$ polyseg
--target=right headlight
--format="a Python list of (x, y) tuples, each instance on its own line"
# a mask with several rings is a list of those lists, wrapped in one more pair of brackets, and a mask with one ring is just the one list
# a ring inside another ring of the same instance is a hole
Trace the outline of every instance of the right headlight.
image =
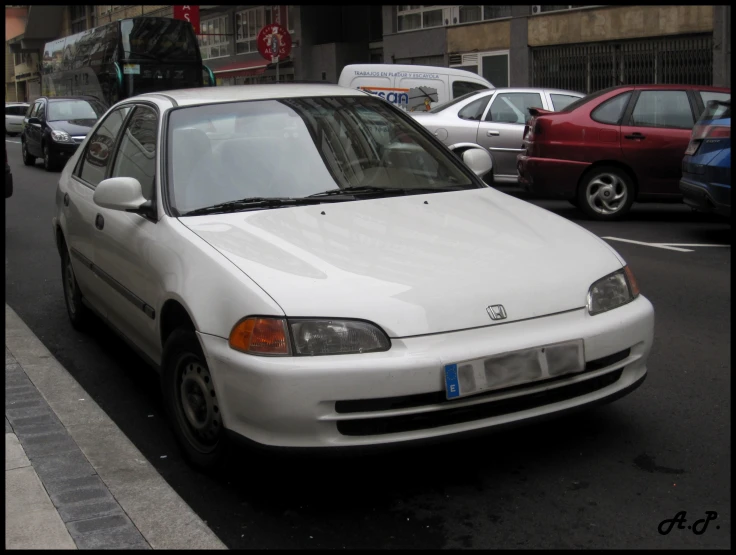
[(616, 308), (634, 300), (640, 293), (632, 272), (627, 265), (623, 268), (597, 281), (591, 285), (587, 297), (587, 307), (589, 314), (594, 315)]
[(52, 139), (57, 142), (73, 142), (69, 134), (63, 131), (57, 130), (52, 130), (51, 135)]
[(372, 323), (358, 320), (338, 319), (289, 319), (265, 317), (250, 317), (239, 321), (231, 330), (229, 344), (231, 348), (254, 355), (271, 356), (353, 354), (383, 351), (389, 350), (391, 344), (389, 338), (379, 327)]

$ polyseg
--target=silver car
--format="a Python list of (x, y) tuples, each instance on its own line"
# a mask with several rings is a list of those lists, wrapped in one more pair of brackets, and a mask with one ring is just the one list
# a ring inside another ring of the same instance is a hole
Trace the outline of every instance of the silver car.
[(29, 106), (27, 103), (6, 103), (5, 123), (6, 133), (11, 136), (14, 136), (18, 134), (22, 131), (24, 118)]
[(516, 160), (518, 153), (522, 151), (523, 132), (528, 116), (528, 108), (535, 107), (557, 112), (585, 95), (577, 92), (553, 89), (525, 88), (500, 88), (498, 89), (472, 92), (436, 107), (427, 113), (411, 113), (413, 117), (432, 132), (449, 147), (461, 143), (475, 143), (489, 150), (493, 158), (493, 171), (485, 181), (490, 182), (515, 184), (518, 178)]

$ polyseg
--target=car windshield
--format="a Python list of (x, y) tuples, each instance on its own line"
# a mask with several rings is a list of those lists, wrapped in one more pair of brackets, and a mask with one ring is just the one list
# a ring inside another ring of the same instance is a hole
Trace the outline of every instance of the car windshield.
[(489, 89), (484, 89), (482, 90), (478, 90), (467, 93), (455, 98), (452, 100), (436, 106), (427, 112), (429, 113), (437, 113), (442, 111), (462, 101), (482, 93), (486, 93), (490, 92)]
[(339, 96), (335, 97), (309, 97), (213, 104), (175, 109), (171, 112), (168, 127), (169, 196), (172, 207), (181, 214), (198, 209), (242, 199), (304, 198), (315, 194), (359, 188), (378, 194), (385, 189), (387, 194), (414, 189), (428, 191), (478, 187), (457, 158), (422, 133), (395, 108), (379, 98)]
[(104, 109), (99, 103), (78, 99), (73, 100), (57, 100), (49, 102), (49, 106), (48, 121), (81, 120), (96, 120), (104, 113)]

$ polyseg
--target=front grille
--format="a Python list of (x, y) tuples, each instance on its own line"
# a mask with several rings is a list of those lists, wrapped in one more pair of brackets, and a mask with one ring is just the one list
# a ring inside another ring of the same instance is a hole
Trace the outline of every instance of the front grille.
[[(467, 400), (467, 398), (448, 400), (444, 391), (384, 398), (349, 400), (343, 400), (335, 402), (335, 412), (342, 414), (381, 411), (418, 407), (446, 403), (452, 403), (461, 400)], [(630, 353), (630, 349), (626, 349), (605, 357), (587, 362), (583, 373), (592, 371), (607, 367), (627, 358)], [(473, 398), (481, 398), (485, 396), (522, 389), (528, 387), (552, 383), (564, 380), (571, 376), (563, 376), (537, 381), (530, 384), (522, 384), (498, 390), (493, 390), (473, 396)]]
[(388, 434), (427, 429), (479, 420), (501, 415), (509, 414), (568, 400), (594, 392), (614, 383), (622, 376), (623, 368), (598, 377), (549, 390), (513, 398), (427, 413), (404, 415), (391, 417), (341, 421), (337, 421), (338, 432), (346, 436), (363, 436)]

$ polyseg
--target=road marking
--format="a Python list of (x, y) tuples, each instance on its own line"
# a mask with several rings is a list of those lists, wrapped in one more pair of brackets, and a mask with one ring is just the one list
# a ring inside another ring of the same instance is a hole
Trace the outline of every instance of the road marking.
[(14, 141), (6, 139), (6, 142), (14, 143), (16, 144), (20, 144), (20, 141)]
[(676, 247), (672, 247), (665, 245), (653, 243), (649, 243), (638, 241), (632, 240), (613, 237), (603, 237), (603, 239), (618, 241), (640, 245), (677, 251), (682, 252), (693, 252), (692, 249), (685, 249)]
[(693, 249), (680, 248), (683, 247), (723, 247), (730, 248), (730, 245), (716, 244), (692, 244), (670, 243), (650, 243), (614, 237), (601, 237), (604, 239), (624, 242), (668, 250), (672, 250), (680, 252), (693, 252)]

